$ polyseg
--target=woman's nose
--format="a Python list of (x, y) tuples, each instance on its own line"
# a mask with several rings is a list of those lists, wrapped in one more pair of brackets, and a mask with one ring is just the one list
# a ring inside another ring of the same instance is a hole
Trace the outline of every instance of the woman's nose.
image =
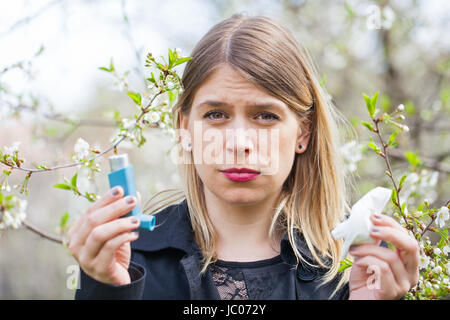
[(237, 158), (242, 158), (245, 162), (245, 157), (249, 155), (253, 154), (254, 148), (254, 134), (252, 133), (255, 129), (234, 128), (236, 129), (227, 129), (226, 134), (226, 146), (227, 154), (236, 154)]

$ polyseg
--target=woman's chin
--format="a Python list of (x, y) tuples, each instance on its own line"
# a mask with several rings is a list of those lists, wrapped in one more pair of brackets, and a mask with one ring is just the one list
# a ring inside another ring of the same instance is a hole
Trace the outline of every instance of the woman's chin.
[(236, 190), (228, 190), (224, 192), (219, 195), (223, 200), (231, 204), (242, 205), (253, 205), (263, 200), (264, 198), (260, 191), (254, 190), (253, 191), (249, 190), (242, 190), (242, 188), (236, 188)]

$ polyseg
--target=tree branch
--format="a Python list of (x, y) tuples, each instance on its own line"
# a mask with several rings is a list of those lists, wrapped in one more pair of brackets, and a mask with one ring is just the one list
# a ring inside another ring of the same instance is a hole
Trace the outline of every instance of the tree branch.
[(22, 223), (26, 228), (35, 233), (39, 235), (44, 238), (60, 244), (63, 244), (63, 240), (62, 237), (57, 237), (59, 236), (52, 235), (47, 232), (42, 230), (37, 227), (32, 225), (25, 221), (22, 221)]

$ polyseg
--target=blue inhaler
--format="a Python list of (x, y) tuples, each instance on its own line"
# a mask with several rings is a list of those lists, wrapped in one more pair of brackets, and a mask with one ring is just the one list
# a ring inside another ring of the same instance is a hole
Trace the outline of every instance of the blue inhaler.
[[(133, 196), (137, 199), (136, 187), (135, 183), (133, 167), (129, 162), (127, 154), (121, 154), (109, 157), (111, 171), (108, 175), (109, 183), (111, 188), (119, 185), (123, 188), (124, 192), (124, 197), (129, 195)], [(142, 213), (138, 204), (129, 212), (124, 216), (136, 216), (140, 220), (140, 224), (139, 228), (148, 229), (146, 230), (152, 231), (155, 226), (155, 217), (152, 215), (146, 215)]]

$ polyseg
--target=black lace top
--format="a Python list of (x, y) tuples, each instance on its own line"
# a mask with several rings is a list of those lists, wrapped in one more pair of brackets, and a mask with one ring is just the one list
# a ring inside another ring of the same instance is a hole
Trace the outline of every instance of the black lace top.
[(219, 260), (210, 265), (213, 280), (218, 290), (219, 295), (222, 300), (239, 300), (270, 299), (273, 295), (280, 299), (288, 298), (289, 290), (285, 290), (289, 287), (288, 278), (289, 265), (283, 262), (280, 255), (273, 258), (251, 262), (234, 262)]

